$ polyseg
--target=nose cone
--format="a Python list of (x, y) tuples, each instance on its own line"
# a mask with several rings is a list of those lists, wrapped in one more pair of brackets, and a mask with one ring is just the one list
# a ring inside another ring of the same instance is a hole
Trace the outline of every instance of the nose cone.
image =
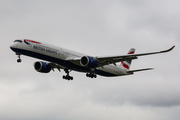
[(10, 47), (10, 49), (14, 51), (18, 48), (17, 44), (12, 44)]
[(12, 49), (16, 47), (13, 43), (10, 47)]

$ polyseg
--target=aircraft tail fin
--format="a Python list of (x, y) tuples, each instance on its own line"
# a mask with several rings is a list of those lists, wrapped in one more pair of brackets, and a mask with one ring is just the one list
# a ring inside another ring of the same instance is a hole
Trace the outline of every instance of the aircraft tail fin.
[[(132, 62), (132, 60), (125, 60), (127, 61), (122, 61), (120, 65), (120, 67), (123, 67), (129, 70), (130, 66)], [(128, 53), (129, 54), (134, 54), (135, 53), (135, 49), (133, 48), (131, 48)]]

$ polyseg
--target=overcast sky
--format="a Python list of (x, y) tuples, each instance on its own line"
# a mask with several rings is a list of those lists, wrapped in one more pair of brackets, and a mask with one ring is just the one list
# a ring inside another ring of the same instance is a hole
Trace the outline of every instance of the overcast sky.
[[(180, 13), (179, 0), (82, 0), (0, 0), (0, 38), (1, 42), (0, 47), (1, 59), (0, 66), (0, 120), (121, 120), (179, 120), (180, 118), (180, 61), (179, 47), (180, 43)], [(176, 45), (175, 49), (168, 53), (150, 56), (140, 57), (132, 62), (131, 69), (137, 69), (151, 67), (155, 68), (154, 70), (135, 73), (135, 75), (119, 77), (105, 77), (99, 76), (95, 79), (91, 79), (86, 77), (85, 73), (80, 73), (73, 71), (69, 74), (74, 77), (74, 81), (67, 81), (61, 78), (66, 72), (51, 72), (48, 74), (39, 73), (34, 70), (33, 63), (40, 60), (22, 55), (22, 63), (17, 63), (17, 57), (14, 52), (10, 50), (9, 46), (13, 43), (14, 39), (25, 38), (48, 43), (66, 48), (93, 56), (123, 55), (127, 53), (131, 47), (136, 48), (136, 53), (151, 52), (164, 50)]]

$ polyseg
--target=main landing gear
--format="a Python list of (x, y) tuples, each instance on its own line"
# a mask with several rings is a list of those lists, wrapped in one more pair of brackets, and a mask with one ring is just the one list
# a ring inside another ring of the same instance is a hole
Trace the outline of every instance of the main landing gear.
[(86, 76), (92, 78), (96, 78), (98, 76), (96, 74), (92, 73), (87, 73)]
[(21, 58), (20, 57), (21, 53), (17, 53), (15, 54), (19, 56), (18, 57), (17, 61), (18, 63), (22, 62)]
[(67, 69), (64, 69), (64, 70), (67, 74), (68, 75), (63, 75), (63, 79), (69, 80), (73, 80), (73, 77), (71, 76), (69, 76), (69, 72), (71, 72)]

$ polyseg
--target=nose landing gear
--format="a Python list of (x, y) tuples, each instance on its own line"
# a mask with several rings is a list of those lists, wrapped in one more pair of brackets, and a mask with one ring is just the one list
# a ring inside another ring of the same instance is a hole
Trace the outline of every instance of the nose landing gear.
[(21, 58), (20, 57), (21, 53), (17, 53), (15, 54), (19, 56), (18, 57), (17, 61), (18, 63), (22, 62)]

